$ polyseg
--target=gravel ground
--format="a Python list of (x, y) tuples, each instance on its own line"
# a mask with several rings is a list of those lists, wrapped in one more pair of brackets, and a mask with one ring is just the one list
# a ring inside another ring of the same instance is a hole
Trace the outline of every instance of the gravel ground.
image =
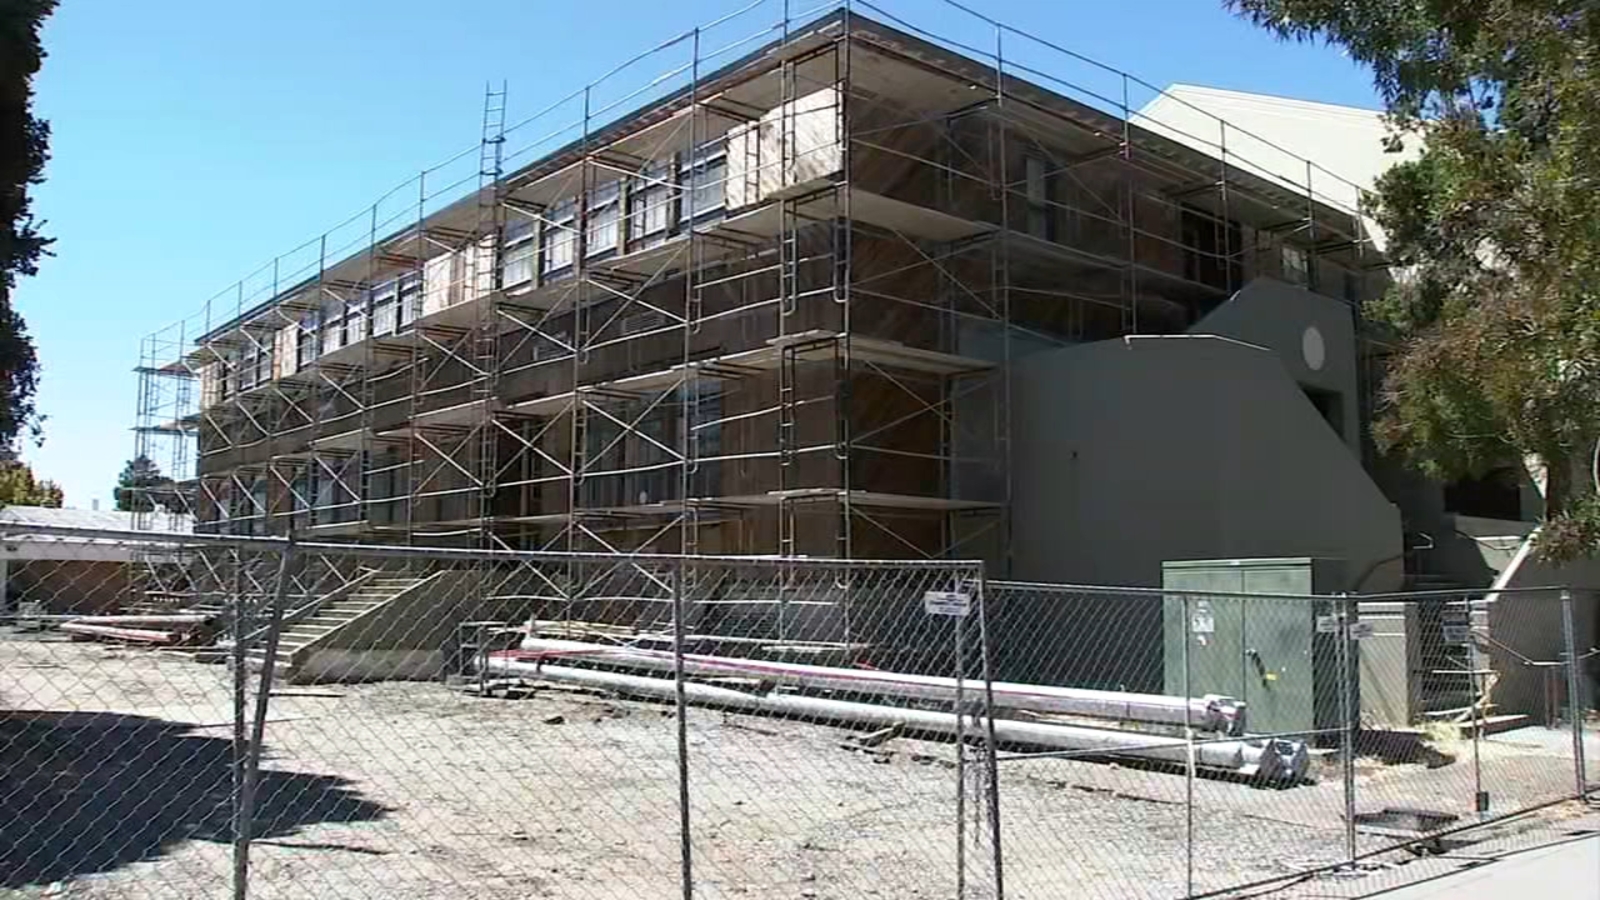
[[(514, 699), (477, 698), (437, 684), (384, 684), (284, 689), (271, 703), (251, 876), (253, 898), (679, 897), (678, 727), (668, 706), (544, 688)], [(0, 896), (185, 898), (227, 896), (231, 860), (229, 810), (232, 706), (229, 670), (175, 653), (31, 639), (0, 640), (0, 644)], [(989, 825), (978, 800), (967, 802), (965, 842), (957, 834), (958, 777), (953, 746), (898, 738), (873, 753), (847, 747), (848, 732), (813, 724), (691, 710), (687, 731), (696, 897), (945, 898), (958, 895), (958, 847), (964, 846), (966, 896), (993, 897)], [(1053, 758), (1006, 759), (999, 762), (1006, 896), (1013, 898), (1182, 897), (1191, 871), (1196, 892), (1214, 891), (1339, 861), (1345, 852), (1343, 785), (1336, 773), (1314, 785), (1278, 790), (1151, 769)], [(1357, 776), (1358, 812), (1410, 805), (1471, 816), (1480, 779), (1496, 813), (1557, 799), (1573, 789), (1566, 733), (1524, 729), (1481, 742), (1475, 779), (1471, 743), (1455, 746), (1456, 762), (1437, 768), (1364, 761)], [(1370, 860), (1360, 878), (1322, 878), (1285, 885), (1276, 896), (1349, 896), (1425, 873), (1427, 866), (1398, 851)], [(1474, 834), (1471, 841), (1534, 840), (1572, 830), (1570, 805)], [(1362, 834), (1360, 851), (1381, 851), (1390, 839)], [(1192, 858), (1184, 848), (1191, 827), (1197, 839)]]

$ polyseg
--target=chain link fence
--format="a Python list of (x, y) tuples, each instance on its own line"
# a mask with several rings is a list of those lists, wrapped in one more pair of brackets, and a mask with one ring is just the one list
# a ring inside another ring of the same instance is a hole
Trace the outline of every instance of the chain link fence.
[(1584, 706), (1594, 604), (1563, 590), (1344, 597), (987, 583), (978, 563), (523, 553), (58, 530), (6, 537), (10, 559), (0, 644), (0, 894), (85, 897), (1205, 897), (1254, 886), (1315, 893), (1320, 879), (1364, 874), (1374, 887), (1390, 876), (1370, 863), (1401, 848), (1445, 848), (1468, 827), (1579, 796), (1585, 781), (1586, 736), (1573, 711)]

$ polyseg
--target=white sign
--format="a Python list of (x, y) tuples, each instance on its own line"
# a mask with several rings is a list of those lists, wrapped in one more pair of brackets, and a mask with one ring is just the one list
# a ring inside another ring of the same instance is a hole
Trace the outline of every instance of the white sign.
[(969, 614), (971, 606), (971, 594), (960, 592), (929, 591), (924, 594), (924, 602), (925, 612), (930, 615), (965, 617)]
[(1444, 623), (1442, 627), (1444, 643), (1463, 644), (1471, 642), (1471, 630), (1469, 625), (1462, 623)]
[(1336, 634), (1338, 631), (1338, 617), (1333, 615), (1322, 615), (1316, 617), (1316, 632), (1320, 634)]
[(1350, 638), (1357, 640), (1364, 640), (1374, 636), (1375, 632), (1374, 625), (1369, 622), (1358, 621), (1349, 625)]
[(1199, 600), (1191, 615), (1191, 629), (1192, 633), (1201, 635), (1214, 634), (1216, 630), (1215, 615), (1208, 600)]

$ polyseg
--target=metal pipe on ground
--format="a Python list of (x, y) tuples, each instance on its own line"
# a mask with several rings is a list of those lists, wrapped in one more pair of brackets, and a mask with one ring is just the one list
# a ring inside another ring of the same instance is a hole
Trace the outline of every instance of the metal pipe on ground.
[(91, 624), (80, 620), (64, 623), (59, 626), (60, 630), (69, 634), (76, 638), (104, 638), (121, 641), (156, 644), (171, 644), (179, 642), (183, 633), (174, 631)]
[(213, 617), (204, 614), (192, 613), (163, 613), (146, 615), (136, 614), (121, 614), (82, 616), (71, 621), (89, 625), (103, 625), (138, 628), (159, 629), (170, 627), (198, 626), (207, 624)]
[[(995, 708), (1075, 715), (1118, 721), (1195, 727), (1205, 731), (1236, 737), (1245, 735), (1245, 705), (1241, 701), (1217, 695), (1192, 698), (993, 681), (992, 692)], [(702, 677), (749, 677), (773, 684), (947, 703), (954, 703), (958, 687), (955, 679), (877, 670), (849, 669), (732, 657), (684, 654), (684, 674)], [(571, 660), (626, 668), (669, 672), (674, 670), (674, 655), (670, 652), (576, 641), (530, 637), (523, 640), (520, 658), (515, 652), (504, 655), (529, 660)]]
[[(1102, 729), (994, 718), (991, 723), (981, 716), (958, 717), (953, 713), (769, 692), (753, 693), (695, 682), (681, 684), (687, 702), (710, 707), (822, 721), (886, 727), (896, 725), (919, 732), (954, 737), (964, 729), (990, 728), (997, 742), (1158, 761), (1178, 765), (1186, 764), (1191, 745), (1183, 739)], [(1310, 759), (1303, 745), (1295, 742), (1230, 740), (1193, 744), (1196, 765), (1207, 770), (1262, 778), (1277, 783), (1294, 784), (1304, 780)], [(675, 680), (527, 661), (506, 653), (490, 655), (484, 662), (490, 674), (599, 688), (628, 695), (667, 700), (676, 699), (679, 686)]]

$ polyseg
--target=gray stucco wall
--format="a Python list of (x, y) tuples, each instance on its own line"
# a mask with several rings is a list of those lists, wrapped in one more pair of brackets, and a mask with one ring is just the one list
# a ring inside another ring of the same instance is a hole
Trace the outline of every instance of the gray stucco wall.
[[(1509, 590), (1496, 596), (1488, 614), (1488, 628), (1494, 643), (1489, 654), (1499, 677), (1491, 696), (1499, 713), (1526, 713), (1542, 720), (1547, 692), (1565, 701), (1564, 670), (1548, 670), (1523, 664), (1523, 658), (1546, 662), (1562, 660), (1566, 644), (1559, 588), (1569, 588), (1572, 594), (1574, 643), (1580, 658), (1600, 644), (1600, 560), (1582, 560), (1558, 566), (1539, 562), (1531, 552), (1500, 585)], [(1600, 657), (1590, 657), (1581, 664), (1580, 700), (1587, 708), (1595, 705), (1594, 689), (1596, 676), (1600, 676)]]
[(1013, 579), (1159, 587), (1162, 560), (1246, 557), (1319, 557), (1345, 560), (1352, 588), (1375, 592), (1400, 586), (1401, 529), (1398, 513), (1368, 477), (1355, 454), (1331, 431), (1273, 351), (1209, 335), (1125, 338), (1037, 354), (1017, 364), (1013, 388), (1016, 486), (1012, 529)]
[(1339, 433), (1359, 459), (1360, 449), (1358, 376), (1353, 313), (1349, 304), (1272, 278), (1256, 278), (1190, 329), (1190, 333), (1229, 337), (1276, 352), (1290, 378), (1303, 385), (1338, 395), (1340, 407)]

